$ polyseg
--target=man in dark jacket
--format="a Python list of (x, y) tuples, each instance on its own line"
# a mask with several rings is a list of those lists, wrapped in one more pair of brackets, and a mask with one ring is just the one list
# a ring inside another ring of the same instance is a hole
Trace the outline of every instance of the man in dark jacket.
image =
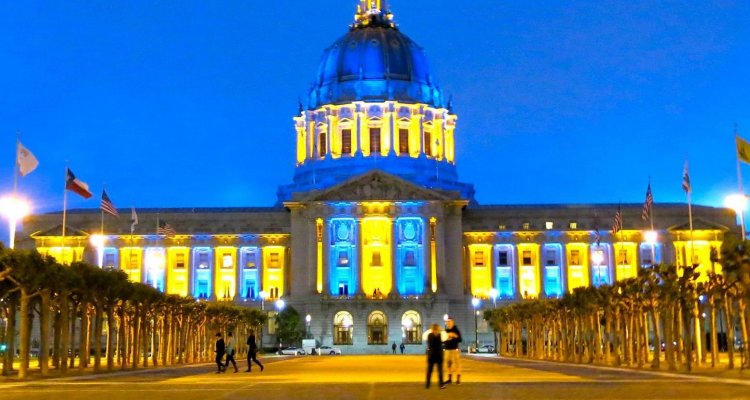
[(460, 357), (461, 353), (460, 344), (462, 340), (461, 334), (459, 330), (455, 325), (455, 321), (451, 318), (446, 321), (446, 333), (448, 337), (444, 344), (445, 346), (445, 355), (448, 373), (448, 379), (446, 383), (452, 383), (452, 377), (455, 373), (456, 379), (456, 384), (460, 384), (461, 372), (461, 362)]
[(224, 356), (225, 352), (225, 343), (222, 337), (221, 331), (216, 334), (217, 339), (215, 344), (216, 362), (218, 366), (218, 370), (216, 374), (224, 372), (224, 366), (222, 360)]
[(438, 381), (441, 389), (445, 389), (446, 387), (443, 381), (443, 372), (442, 370), (443, 360), (442, 333), (438, 324), (433, 324), (430, 332), (427, 337), (427, 356), (428, 366), (426, 380), (426, 387), (428, 390), (430, 386), (433, 367), (436, 367), (438, 374)]
[(246, 372), (251, 372), (252, 364), (254, 362), (260, 367), (261, 373), (264, 369), (264, 367), (257, 359), (257, 353), (258, 349), (256, 341), (255, 331), (251, 329), (247, 340), (248, 350), (248, 357), (247, 361), (248, 365)]

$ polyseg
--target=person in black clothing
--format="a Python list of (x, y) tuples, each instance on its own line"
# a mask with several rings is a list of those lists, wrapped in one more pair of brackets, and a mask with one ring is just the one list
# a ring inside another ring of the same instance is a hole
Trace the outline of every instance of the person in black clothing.
[(392, 353), (395, 354), (396, 354), (396, 351), (397, 347), (396, 342), (393, 342), (391, 348), (392, 346)]
[(443, 374), (442, 369), (443, 359), (442, 336), (440, 328), (438, 324), (433, 324), (430, 332), (427, 337), (427, 356), (428, 366), (426, 380), (426, 388), (430, 387), (432, 371), (435, 366), (437, 367), (438, 377), (441, 390), (447, 388), (443, 381)]
[(247, 361), (248, 365), (246, 372), (251, 372), (252, 362), (255, 362), (260, 368), (262, 373), (263, 369), (264, 371), (264, 367), (257, 359), (257, 354), (258, 348), (256, 342), (255, 331), (251, 329), (247, 340), (248, 350), (248, 357)]
[(460, 357), (461, 353), (460, 344), (462, 340), (461, 334), (458, 328), (456, 327), (453, 319), (449, 318), (446, 322), (446, 329), (445, 331), (448, 337), (444, 344), (445, 346), (445, 355), (448, 373), (448, 379), (446, 383), (452, 383), (452, 377), (455, 373), (456, 379), (456, 384), (460, 384), (461, 372), (461, 362)]
[(400, 345), (400, 350), (401, 354), (404, 354), (405, 348), (405, 344), (402, 342)]
[(218, 366), (218, 370), (216, 374), (224, 372), (224, 366), (222, 360), (225, 353), (225, 343), (222, 337), (221, 331), (216, 334), (217, 339), (215, 344), (216, 362)]

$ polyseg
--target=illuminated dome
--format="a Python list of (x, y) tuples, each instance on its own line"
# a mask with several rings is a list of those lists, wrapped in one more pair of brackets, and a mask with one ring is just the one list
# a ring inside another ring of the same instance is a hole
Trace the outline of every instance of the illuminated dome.
[(392, 13), (376, 10), (364, 13), (360, 10), (354, 23), (347, 34), (340, 38), (324, 51), (313, 86), (310, 92), (308, 107), (313, 108), (326, 104), (340, 104), (355, 101), (382, 100), (395, 100), (405, 102), (426, 104), (436, 107), (444, 107), (443, 96), (430, 75), (427, 60), (421, 47), (400, 31), (392, 21)]
[(296, 166), (292, 184), (281, 186), (278, 192), (279, 202), (288, 201), (294, 194), (324, 189), (374, 170), (379, 170), (427, 188), (457, 192), (467, 199), (473, 199), (474, 190), (472, 185), (459, 182), (455, 162), (455, 133), (457, 117), (430, 75), (426, 58), (422, 49), (397, 28), (384, 0), (361, 0), (354, 21), (347, 33), (325, 50), (306, 104), (300, 104), (299, 114), (294, 117), (296, 136)]

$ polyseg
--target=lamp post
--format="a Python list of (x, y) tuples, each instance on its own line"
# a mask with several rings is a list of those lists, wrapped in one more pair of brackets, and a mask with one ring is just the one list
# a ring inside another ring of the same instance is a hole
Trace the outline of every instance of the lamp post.
[(89, 239), (91, 244), (95, 247), (97, 254), (97, 265), (101, 268), (103, 267), (104, 245), (106, 241), (105, 236), (97, 234), (93, 234), (95, 235), (91, 235)]
[(268, 292), (264, 291), (261, 291), (259, 294), (261, 301), (261, 311), (265, 311), (264, 305), (265, 303), (265, 301), (269, 296)]
[(597, 279), (596, 284), (597, 287), (601, 285), (601, 262), (602, 264), (604, 258), (603, 255), (602, 251), (597, 249), (592, 255), (592, 261), (594, 262), (596, 269), (596, 275)]
[[(275, 307), (277, 311), (276, 317), (276, 322), (278, 326), (278, 323), (279, 314), (285, 307), (285, 301), (282, 299), (278, 299), (275, 303)], [(278, 338), (278, 331), (277, 334), (277, 339), (279, 339), (279, 344), (281, 350), (282, 347), (282, 343), (281, 338)]]
[(493, 301), (493, 308), (496, 308), (496, 300), (499, 294), (499, 292), (496, 288), (492, 288), (489, 290), (489, 294)]
[(15, 235), (17, 222), (30, 213), (30, 205), (25, 201), (15, 196), (7, 196), (0, 199), (0, 212), (9, 220), (9, 248), (14, 250)]
[(309, 339), (311, 335), (310, 333), (310, 329), (311, 321), (312, 318), (310, 314), (307, 314), (305, 318), (306, 324), (306, 338), (308, 338)]
[(747, 203), (747, 196), (743, 194), (733, 194), (725, 197), (725, 207), (733, 209), (739, 218), (740, 222), (742, 237), (743, 242), (746, 237), (746, 232), (744, 218), (744, 211), (746, 207)]
[(475, 322), (475, 349), (478, 348), (478, 312), (479, 314), (478, 308), (480, 305), (480, 301), (478, 298), (474, 297), (471, 302), (474, 310)]
[(658, 235), (656, 231), (650, 230), (652, 231), (647, 231), (644, 235), (647, 243), (650, 245), (652, 257), (652, 265), (656, 265), (655, 252), (655, 247), (658, 241)]

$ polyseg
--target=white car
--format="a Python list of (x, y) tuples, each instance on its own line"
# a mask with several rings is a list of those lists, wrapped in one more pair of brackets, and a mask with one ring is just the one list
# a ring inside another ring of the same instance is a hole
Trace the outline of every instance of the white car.
[(495, 353), (495, 349), (493, 345), (484, 345), (477, 348), (469, 348), (470, 352), (477, 353)]
[(339, 348), (328, 346), (321, 346), (318, 350), (318, 354), (341, 355), (342, 353), (340, 348)]
[(304, 349), (295, 347), (287, 347), (283, 349), (280, 349), (278, 352), (279, 355), (293, 355), (297, 356), (298, 355), (304, 355), (305, 353)]

